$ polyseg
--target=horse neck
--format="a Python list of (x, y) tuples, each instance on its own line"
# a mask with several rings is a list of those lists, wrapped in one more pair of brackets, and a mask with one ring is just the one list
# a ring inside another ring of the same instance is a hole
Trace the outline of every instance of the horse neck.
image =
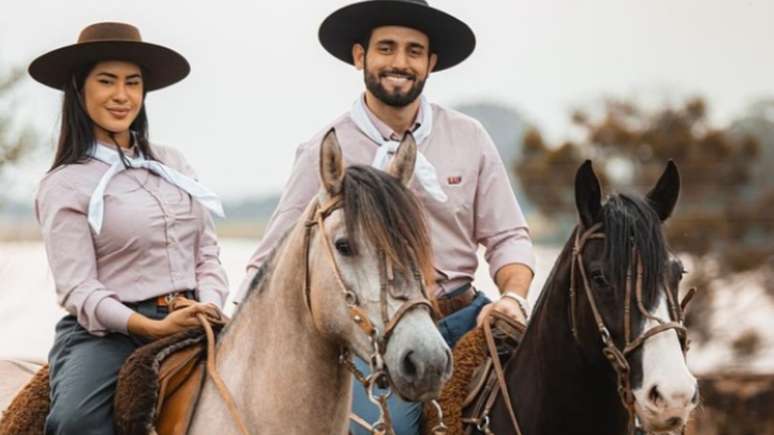
[[(320, 335), (313, 322), (304, 294), (304, 277), (300, 272), (306, 268), (304, 253), (304, 224), (303, 219), (292, 231), (270, 265), (271, 273), (264, 278), (270, 280), (259, 290), (252, 290), (221, 337), (217, 358), (217, 364), (226, 383), (250, 428), (260, 428), (261, 433), (344, 433), (348, 418), (351, 392), (351, 376), (338, 362), (339, 346)], [(197, 410), (220, 409), (214, 412), (218, 418), (206, 417), (208, 421), (229, 424), (231, 418), (223, 412), (222, 400), (209, 382)], [(227, 427), (214, 424), (209, 427)]]
[[(611, 367), (602, 359), (589, 360), (582, 352), (571, 332), (568, 308), (570, 299), (569, 294), (571, 250), (569, 246), (563, 250), (549, 279), (546, 283), (524, 338), (516, 354), (505, 368), (511, 400), (523, 435), (544, 435), (561, 433), (565, 435), (579, 435), (592, 433), (596, 435), (620, 435), (625, 432), (628, 415), (621, 405)], [(493, 433), (507, 433), (513, 431), (511, 421), (504, 407), (504, 401), (500, 397), (493, 410)]]

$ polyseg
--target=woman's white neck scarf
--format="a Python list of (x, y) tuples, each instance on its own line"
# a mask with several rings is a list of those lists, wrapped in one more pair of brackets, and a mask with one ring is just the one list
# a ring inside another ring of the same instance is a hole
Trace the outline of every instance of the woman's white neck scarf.
[[(138, 151), (136, 157), (123, 156), (128, 168), (145, 169), (156, 174), (187, 193), (219, 217), (225, 216), (221, 202), (215, 194), (197, 181), (157, 161), (147, 159)], [(96, 234), (100, 234), (104, 213), (104, 196), (107, 185), (114, 176), (126, 169), (117, 150), (108, 147), (100, 144), (95, 144), (90, 151), (90, 157), (108, 164), (110, 167), (101, 178), (90, 198), (88, 213), (88, 221)]]
[[(364, 99), (361, 95), (354, 103), (350, 113), (350, 117), (360, 130), (373, 141), (379, 145), (377, 152), (371, 166), (384, 170), (397, 150), (401, 142), (397, 141), (384, 139), (367, 114)], [(417, 156), (414, 174), (427, 192), (435, 199), (440, 202), (445, 202), (447, 197), (438, 180), (435, 168), (424, 155), (417, 151)], [(432, 107), (425, 96), (421, 96), (420, 100), (422, 117), (419, 128), (412, 132), (417, 145), (422, 144), (431, 135), (433, 119)]]

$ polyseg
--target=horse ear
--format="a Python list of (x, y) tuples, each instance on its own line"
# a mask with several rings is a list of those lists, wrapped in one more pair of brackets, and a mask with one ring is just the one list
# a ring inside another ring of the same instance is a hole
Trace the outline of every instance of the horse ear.
[(400, 180), (404, 186), (408, 186), (414, 174), (415, 165), (417, 156), (417, 148), (415, 140), (410, 132), (406, 132), (396, 153), (390, 163), (387, 172)]
[(335, 130), (332, 129), (326, 133), (320, 148), (320, 176), (323, 187), (330, 196), (334, 196), (341, 192), (343, 178), (344, 176), (344, 163), (341, 148), (336, 137)]
[(680, 189), (680, 177), (678, 168), (671, 159), (667, 164), (666, 168), (653, 189), (648, 193), (646, 197), (649, 203), (654, 209), (663, 222), (672, 214), (678, 198)]
[(581, 223), (584, 228), (588, 229), (596, 223), (600, 221), (602, 216), (601, 191), (599, 181), (593, 170), (591, 160), (586, 160), (580, 167), (577, 172), (575, 182), (575, 190), (576, 206)]

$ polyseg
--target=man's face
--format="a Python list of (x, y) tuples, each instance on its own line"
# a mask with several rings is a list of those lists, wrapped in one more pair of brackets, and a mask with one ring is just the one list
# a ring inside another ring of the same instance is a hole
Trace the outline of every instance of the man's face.
[(427, 77), (435, 66), (437, 59), (436, 55), (431, 53), (428, 36), (418, 30), (399, 26), (384, 26), (373, 29), (368, 47), (363, 47), (360, 43), (353, 46), (353, 56), (356, 68), (364, 70), (366, 89), (385, 104), (395, 107), (404, 107), (415, 101), (422, 92)]

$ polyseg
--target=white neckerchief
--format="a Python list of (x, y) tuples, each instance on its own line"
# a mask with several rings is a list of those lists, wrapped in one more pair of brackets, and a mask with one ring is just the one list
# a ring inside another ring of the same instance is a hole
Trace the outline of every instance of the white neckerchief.
[[(364, 99), (361, 95), (354, 103), (350, 113), (350, 117), (360, 130), (373, 141), (379, 145), (377, 152), (371, 166), (384, 170), (400, 145), (399, 141), (385, 139), (371, 120), (366, 112)], [(417, 151), (415, 170), (414, 174), (424, 188), (435, 199), (440, 202), (447, 202), (447, 197), (438, 180), (435, 168), (424, 155)], [(426, 97), (421, 96), (420, 100), (422, 116), (419, 127), (412, 133), (418, 146), (424, 142), (431, 134), (433, 113), (432, 108)]]
[[(195, 180), (157, 161), (147, 160), (138, 150), (137, 157), (133, 158), (125, 155), (129, 168), (145, 169), (154, 173), (186, 192), (219, 217), (225, 217), (221, 202), (215, 194)], [(104, 195), (107, 185), (115, 175), (126, 169), (120, 158), (118, 151), (101, 144), (95, 144), (90, 151), (89, 156), (110, 165), (110, 167), (101, 178), (90, 198), (88, 213), (88, 221), (96, 234), (100, 234), (104, 213)]]

